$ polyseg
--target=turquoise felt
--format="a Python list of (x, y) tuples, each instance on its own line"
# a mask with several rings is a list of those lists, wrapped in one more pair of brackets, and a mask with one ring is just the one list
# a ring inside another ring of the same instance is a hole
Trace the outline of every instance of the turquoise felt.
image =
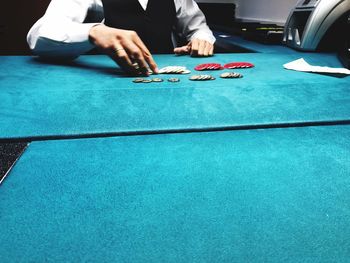
[(266, 53), (277, 53), (282, 54), (291, 53), (297, 53), (298, 51), (283, 45), (271, 44), (265, 44), (245, 39), (240, 36), (234, 35), (229, 35), (225, 32), (215, 31), (214, 34), (218, 42), (223, 42), (227, 44), (233, 44), (233, 50), (235, 46), (236, 46), (250, 50), (251, 52)]
[(84, 135), (107, 133), (132, 132), (162, 130), (172, 130), (250, 126), (265, 124), (270, 125), (300, 122), (310, 122), (350, 120), (350, 77), (340, 78), (322, 75), (289, 71), (282, 68), (283, 64), (304, 56), (311, 63), (339, 67), (340, 63), (333, 54), (311, 54), (294, 52), (285, 54), (273, 53), (220, 54), (210, 58), (197, 59), (184, 56), (162, 55), (154, 56), (160, 67), (168, 65), (184, 65), (191, 69), (199, 63), (210, 62), (226, 63), (232, 61), (249, 61), (255, 64), (256, 68), (235, 70), (244, 74), (244, 78), (232, 80), (222, 79), (218, 77), (222, 71), (212, 73), (218, 80), (206, 82), (192, 82), (188, 80), (188, 75), (180, 76), (181, 83), (171, 83), (133, 84), (132, 78), (124, 77), (117, 71), (113, 62), (105, 56), (83, 56), (69, 65), (58, 65), (41, 63), (31, 57), (1, 57), (0, 87), (0, 139), (9, 138)]
[(211, 262), (348, 262), (350, 255), (350, 194), (350, 126), (321, 127), (239, 131), (227, 132), (175, 134), (61, 141), (33, 142), (0, 188), (0, 262)]

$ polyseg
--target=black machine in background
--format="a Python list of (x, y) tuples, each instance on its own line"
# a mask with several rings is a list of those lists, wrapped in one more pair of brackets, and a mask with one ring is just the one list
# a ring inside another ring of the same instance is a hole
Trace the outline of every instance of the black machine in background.
[[(299, 0), (291, 12), (284, 26), (273, 24), (261, 23), (245, 21), (235, 18), (236, 7), (234, 3), (197, 3), (205, 15), (209, 25), (214, 31), (230, 35), (237, 35), (247, 39), (266, 44), (285, 44), (290, 47), (301, 51), (332, 52), (337, 52), (340, 59), (345, 67), (350, 68), (350, 0)], [(255, 52), (241, 47), (230, 47), (233, 43), (227, 44), (224, 39), (218, 38), (216, 45), (216, 52), (220, 53), (233, 52)]]
[(341, 61), (346, 68), (350, 69), (350, 12), (349, 12), (346, 17), (345, 30), (343, 35), (343, 39), (341, 43), (340, 44), (338, 52), (338, 56)]
[(350, 0), (299, 0), (295, 6), (291, 11), (285, 25), (283, 41), (287, 46), (301, 51), (334, 52), (338, 52), (345, 66), (348, 67), (349, 37), (350, 34), (349, 29)]
[(283, 42), (288, 46), (298, 50), (305, 51), (335, 50), (344, 33), (345, 20), (347, 19), (346, 15), (350, 10), (350, 0), (299, 0), (295, 6), (291, 11), (285, 25)]

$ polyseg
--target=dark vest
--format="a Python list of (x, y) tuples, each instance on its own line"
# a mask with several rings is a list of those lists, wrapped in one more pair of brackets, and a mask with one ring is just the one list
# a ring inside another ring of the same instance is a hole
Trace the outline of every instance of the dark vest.
[(176, 10), (174, 0), (149, 0), (145, 11), (137, 0), (102, 0), (104, 10), (105, 24), (108, 26), (116, 28), (136, 31), (149, 50), (153, 53), (173, 53), (173, 48), (172, 40), (171, 36), (176, 19)]

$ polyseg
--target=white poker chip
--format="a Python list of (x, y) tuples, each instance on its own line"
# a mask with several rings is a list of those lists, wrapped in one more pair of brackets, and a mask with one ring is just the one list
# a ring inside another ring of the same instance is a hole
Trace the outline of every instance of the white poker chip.
[(159, 74), (189, 74), (190, 72), (186, 67), (182, 66), (166, 66), (168, 67), (164, 67), (159, 70)]
[(178, 82), (181, 80), (178, 78), (170, 78), (169, 77), (168, 82), (174, 82), (172, 83)]
[(202, 81), (211, 80), (215, 80), (215, 77), (214, 77), (210, 75), (192, 75), (189, 79), (193, 81)]
[(242, 74), (233, 72), (225, 72), (221, 74), (220, 77), (223, 78), (242, 78), (243, 76)]
[(137, 78), (132, 81), (135, 83), (142, 83), (144, 80), (144, 78)]

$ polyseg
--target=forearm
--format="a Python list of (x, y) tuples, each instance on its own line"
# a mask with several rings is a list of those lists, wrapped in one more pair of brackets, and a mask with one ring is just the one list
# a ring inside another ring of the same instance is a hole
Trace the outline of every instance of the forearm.
[(99, 23), (83, 23), (89, 8), (93, 5), (93, 0), (82, 0), (78, 1), (64, 0), (53, 0), (44, 16), (33, 25), (27, 36), (27, 41), (33, 53), (40, 56), (51, 57), (76, 57), (92, 49), (94, 46), (89, 40), (89, 32), (92, 27)]
[(177, 28), (178, 32), (181, 36), (189, 41), (195, 39), (199, 39), (207, 41), (213, 45), (216, 40), (212, 32), (209, 28), (206, 22), (205, 16), (199, 8), (197, 4), (192, 0), (178, 0), (177, 13)]
[[(27, 41), (31, 50), (32, 50), (33, 54), (45, 57), (67, 57), (71, 58), (76, 57), (92, 49), (94, 46), (89, 40), (89, 32), (91, 28), (97, 24), (83, 24), (71, 22), (72, 23), (67, 23), (64, 27), (56, 28), (55, 25), (45, 24), (41, 24), (39, 20), (38, 23), (34, 25), (27, 35)], [(70, 30), (63, 30), (63, 28), (68, 28), (68, 26)]]

